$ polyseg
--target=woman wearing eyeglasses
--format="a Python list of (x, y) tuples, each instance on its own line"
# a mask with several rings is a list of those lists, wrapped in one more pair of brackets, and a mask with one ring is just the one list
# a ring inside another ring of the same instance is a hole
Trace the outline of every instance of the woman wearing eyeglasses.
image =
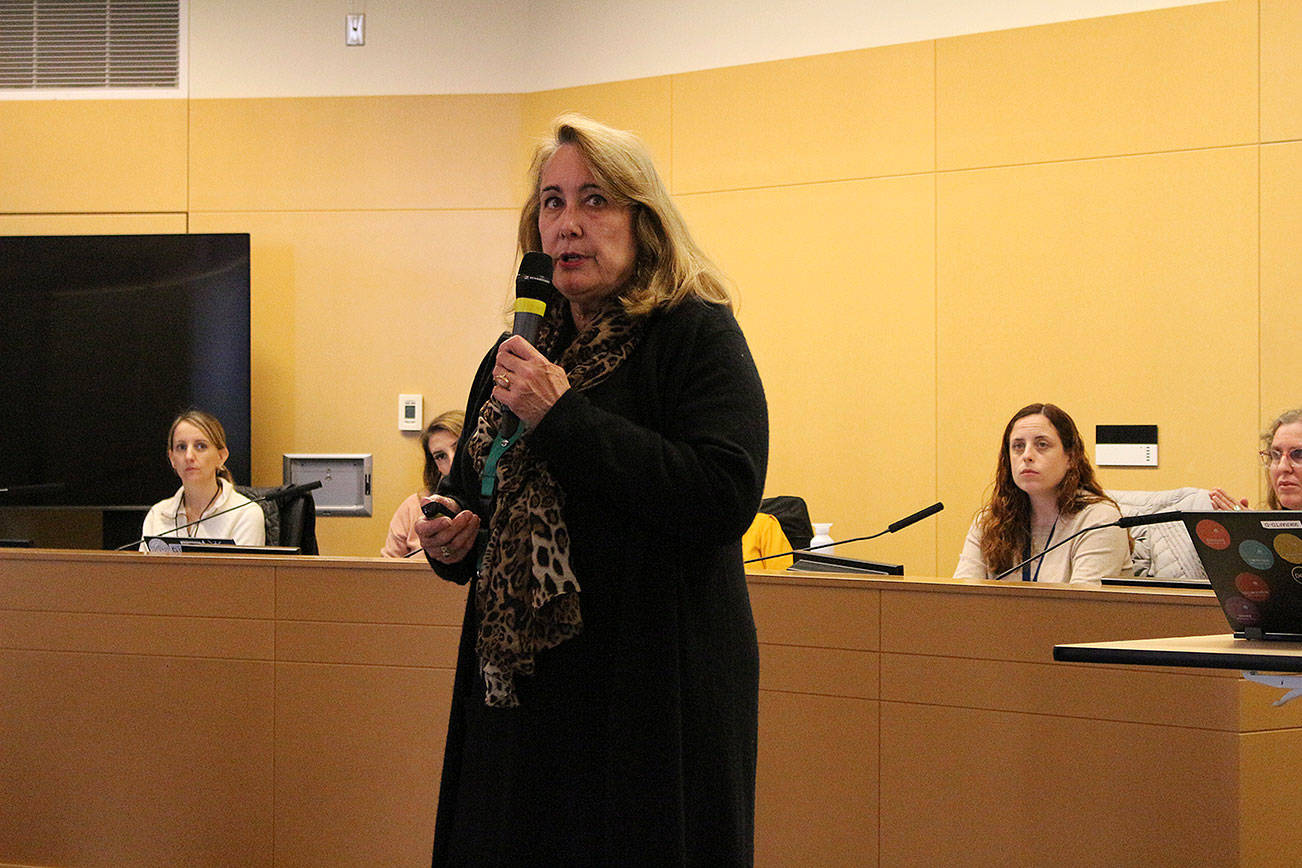
[[(1266, 471), (1269, 487), (1266, 507), (1273, 510), (1288, 509), (1302, 509), (1302, 409), (1292, 409), (1284, 412), (1275, 419), (1263, 434), (1261, 440), (1263, 448), (1259, 454)], [(1246, 498), (1235, 499), (1220, 488), (1211, 490), (1212, 504), (1217, 509), (1246, 509), (1249, 503)]]

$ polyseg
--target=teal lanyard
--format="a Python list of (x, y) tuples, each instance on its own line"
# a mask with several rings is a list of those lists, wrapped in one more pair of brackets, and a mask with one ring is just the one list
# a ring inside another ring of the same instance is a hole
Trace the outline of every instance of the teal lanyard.
[[(525, 432), (525, 427), (522, 422), (510, 438), (495, 437), (489, 453), (486, 457), (480, 479), (481, 483), (481, 495), (487, 500), (491, 500), (494, 496), (497, 483), (497, 469), (500, 459), (505, 453)], [(486, 547), (482, 547), (476, 567), (477, 574), (482, 570), (483, 560), (486, 554)], [(481, 540), (487, 539), (487, 528), (481, 528), (480, 533)], [(490, 504), (489, 513), (490, 517), (493, 510)]]
[(502, 456), (525, 432), (525, 427), (522, 422), (509, 439), (495, 437), (494, 442), (486, 458), (481, 475), (481, 496), (485, 498), (492, 498), (495, 493), (497, 482), (497, 467)]

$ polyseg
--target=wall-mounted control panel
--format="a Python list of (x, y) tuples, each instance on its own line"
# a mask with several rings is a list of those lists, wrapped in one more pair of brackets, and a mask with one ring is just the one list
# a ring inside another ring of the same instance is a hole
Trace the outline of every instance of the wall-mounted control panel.
[(423, 397), (418, 394), (399, 394), (399, 422), (398, 427), (400, 431), (421, 431), (423, 423)]
[(372, 454), (283, 454), (283, 479), (286, 484), (301, 484), (319, 480), (323, 487), (313, 492), (316, 515), (372, 516)]
[(1095, 464), (1101, 466), (1125, 466), (1158, 467), (1158, 429), (1156, 425), (1097, 425), (1096, 429), (1095, 448)]

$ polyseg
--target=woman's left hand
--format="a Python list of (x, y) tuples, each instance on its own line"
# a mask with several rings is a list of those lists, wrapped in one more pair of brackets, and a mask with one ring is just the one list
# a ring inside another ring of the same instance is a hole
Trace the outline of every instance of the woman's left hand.
[(493, 373), (494, 385), (492, 396), (500, 401), (530, 428), (536, 426), (556, 402), (570, 387), (565, 371), (559, 366), (551, 363), (523, 337), (515, 334), (499, 346)]
[(1239, 510), (1246, 509), (1250, 502), (1245, 498), (1236, 499), (1220, 488), (1212, 488), (1209, 493), (1213, 508), (1217, 510)]

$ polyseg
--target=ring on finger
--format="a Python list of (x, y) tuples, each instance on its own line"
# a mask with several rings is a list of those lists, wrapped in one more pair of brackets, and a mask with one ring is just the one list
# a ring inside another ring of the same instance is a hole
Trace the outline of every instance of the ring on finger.
[(498, 385), (505, 389), (509, 389), (510, 385), (510, 381), (509, 376), (505, 374), (501, 374), (494, 378)]
[(441, 556), (445, 558), (449, 558), (451, 556), (451, 552), (447, 545), (441, 545), (440, 550)]

